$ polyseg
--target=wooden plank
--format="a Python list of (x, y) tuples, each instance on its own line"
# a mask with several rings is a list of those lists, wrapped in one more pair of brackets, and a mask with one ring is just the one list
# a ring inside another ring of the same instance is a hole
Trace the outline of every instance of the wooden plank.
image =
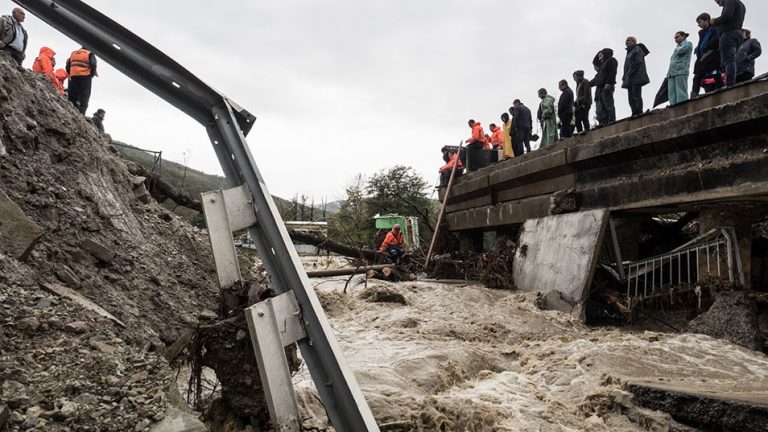
[(553, 193), (561, 190), (570, 189), (575, 187), (575, 174), (568, 174), (563, 176), (523, 185), (500, 191), (497, 194), (497, 202), (504, 202), (524, 198)]
[(53, 283), (44, 283), (40, 285), (46, 290), (57, 295), (71, 300), (80, 306), (101, 316), (108, 319), (120, 327), (124, 328), (127, 326), (113, 315), (91, 300), (79, 293), (67, 287)]

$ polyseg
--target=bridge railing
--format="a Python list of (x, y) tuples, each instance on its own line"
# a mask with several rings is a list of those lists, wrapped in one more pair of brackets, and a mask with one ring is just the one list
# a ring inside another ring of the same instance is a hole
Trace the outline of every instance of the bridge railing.
[(713, 229), (691, 241), (669, 252), (652, 257), (624, 264), (626, 278), (627, 296), (630, 306), (648, 297), (657, 296), (659, 290), (675, 287), (691, 286), (708, 279), (719, 279), (744, 285), (744, 275), (740, 253), (734, 227), (722, 227)]

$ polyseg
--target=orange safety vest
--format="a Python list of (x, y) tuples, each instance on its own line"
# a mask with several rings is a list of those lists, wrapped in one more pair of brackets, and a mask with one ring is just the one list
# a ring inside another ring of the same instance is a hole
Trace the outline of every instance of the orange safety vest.
[(86, 76), (90, 76), (92, 74), (90, 62), (90, 56), (91, 52), (85, 49), (81, 49), (73, 52), (70, 58), (70, 77)]

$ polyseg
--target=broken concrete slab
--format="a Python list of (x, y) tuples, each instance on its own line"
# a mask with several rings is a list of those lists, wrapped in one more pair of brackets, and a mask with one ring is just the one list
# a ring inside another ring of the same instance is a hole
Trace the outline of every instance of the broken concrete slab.
[(742, 400), (701, 393), (689, 392), (660, 386), (629, 383), (627, 389), (635, 395), (635, 402), (639, 405), (649, 409), (669, 413), (674, 419), (687, 425), (707, 430), (760, 431), (768, 431), (768, 405), (748, 400)]
[(110, 320), (119, 326), (123, 328), (127, 326), (106, 310), (81, 294), (75, 291), (61, 285), (53, 283), (40, 284), (46, 290), (62, 297), (68, 298), (86, 309), (94, 312), (101, 316)]
[(559, 291), (551, 291), (546, 294), (540, 294), (536, 302), (537, 307), (543, 310), (554, 311), (559, 311), (567, 313), (571, 313), (574, 309), (575, 306), (564, 299)]
[(690, 322), (687, 329), (688, 332), (703, 334), (716, 338), (727, 340), (735, 344), (754, 350), (761, 351), (763, 344), (759, 323), (757, 301), (743, 292), (721, 292), (716, 295), (716, 300), (707, 312), (702, 313)]
[(573, 313), (582, 314), (582, 305), (588, 294), (609, 215), (608, 210), (595, 210), (527, 220), (524, 224), (520, 235), (519, 246), (515, 254), (513, 266), (513, 275), (515, 286), (521, 291), (547, 293), (554, 290), (560, 293), (565, 301), (576, 305)]
[(22, 261), (26, 259), (35, 245), (44, 233), (44, 229), (28, 218), (18, 205), (10, 199), (2, 189), (0, 189), (0, 252), (4, 253)]
[(82, 248), (100, 261), (109, 264), (114, 260), (115, 256), (115, 252), (94, 240), (90, 239), (83, 239), (81, 243)]

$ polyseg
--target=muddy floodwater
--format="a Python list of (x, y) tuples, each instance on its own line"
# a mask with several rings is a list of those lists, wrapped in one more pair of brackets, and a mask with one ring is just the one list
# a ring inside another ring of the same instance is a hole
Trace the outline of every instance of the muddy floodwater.
[[(689, 430), (674, 422), (668, 415), (634, 406), (632, 394), (624, 390), (625, 383), (643, 383), (713, 394), (725, 394), (768, 404), (768, 356), (702, 335), (629, 332), (625, 329), (589, 328), (570, 315), (554, 311), (541, 311), (534, 305), (535, 295), (492, 290), (474, 284), (426, 282), (391, 283), (375, 280), (361, 285), (359, 276), (350, 283), (346, 294), (342, 293), (347, 278), (313, 280), (346, 357), (379, 423), (408, 422), (417, 430), (478, 431), (647, 431)], [(306, 426), (327, 429), (324, 412), (305, 367), (295, 377)], [(373, 301), (384, 298), (391, 302)]]

